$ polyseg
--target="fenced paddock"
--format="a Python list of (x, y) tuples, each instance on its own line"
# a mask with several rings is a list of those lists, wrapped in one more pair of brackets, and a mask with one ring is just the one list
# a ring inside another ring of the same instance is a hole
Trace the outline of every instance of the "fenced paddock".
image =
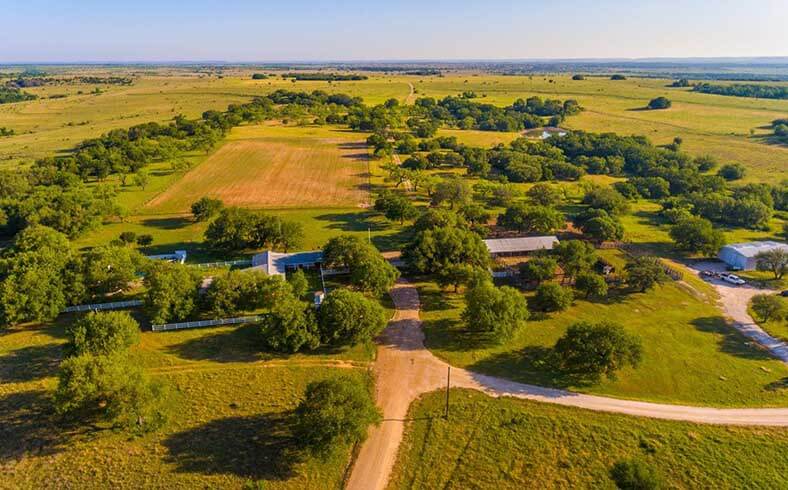
[(151, 330), (155, 332), (206, 327), (259, 322), (264, 317), (258, 316), (247, 316), (245, 317), (241, 317), (221, 319), (206, 320), (165, 324), (157, 325), (151, 325)]

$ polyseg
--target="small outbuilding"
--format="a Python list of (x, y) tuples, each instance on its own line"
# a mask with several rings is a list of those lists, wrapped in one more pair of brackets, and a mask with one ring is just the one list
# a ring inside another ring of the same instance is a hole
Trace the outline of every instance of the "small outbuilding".
[(756, 256), (760, 253), (777, 249), (781, 249), (788, 252), (788, 244), (774, 241), (758, 241), (754, 242), (747, 242), (727, 245), (721, 248), (718, 257), (730, 267), (739, 270), (755, 270), (757, 263)]
[(543, 250), (552, 250), (555, 245), (560, 243), (556, 236), (536, 236), (534, 237), (503, 238), (483, 240), (493, 258), (497, 257), (516, 256), (524, 256), (536, 251)]

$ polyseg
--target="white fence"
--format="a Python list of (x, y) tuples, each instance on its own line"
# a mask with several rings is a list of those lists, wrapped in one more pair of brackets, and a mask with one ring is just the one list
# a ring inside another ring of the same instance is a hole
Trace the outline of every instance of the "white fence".
[(79, 305), (67, 307), (63, 311), (64, 313), (90, 311), (97, 311), (137, 307), (143, 305), (143, 300), (129, 300), (127, 301), (91, 304)]
[(259, 316), (246, 316), (248, 317), (243, 317), (220, 319), (186, 322), (157, 325), (151, 325), (151, 329), (155, 332), (164, 331), (196, 328), (234, 324), (251, 323), (260, 321), (263, 317)]

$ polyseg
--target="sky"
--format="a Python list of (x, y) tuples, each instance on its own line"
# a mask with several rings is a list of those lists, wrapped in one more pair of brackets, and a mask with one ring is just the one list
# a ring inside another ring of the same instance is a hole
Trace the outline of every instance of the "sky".
[(788, 56), (788, 0), (559, 0), (479, 0), (386, 0), (288, 0), (284, 1), (254, 0), (0, 0), (3, 24), (0, 30), (0, 63), (39, 62), (227, 61), (234, 62), (289, 61), (457, 60), (684, 57)]

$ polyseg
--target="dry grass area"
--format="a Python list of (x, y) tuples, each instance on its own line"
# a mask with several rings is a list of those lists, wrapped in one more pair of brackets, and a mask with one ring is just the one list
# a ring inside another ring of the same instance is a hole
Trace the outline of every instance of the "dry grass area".
[(303, 208), (368, 206), (368, 151), (361, 135), (330, 128), (314, 128), (270, 126), (237, 127), (226, 143), (208, 158), (146, 204), (147, 211), (159, 213), (175, 213), (188, 212), (191, 204), (203, 196), (222, 199), (226, 204), (254, 208)]

